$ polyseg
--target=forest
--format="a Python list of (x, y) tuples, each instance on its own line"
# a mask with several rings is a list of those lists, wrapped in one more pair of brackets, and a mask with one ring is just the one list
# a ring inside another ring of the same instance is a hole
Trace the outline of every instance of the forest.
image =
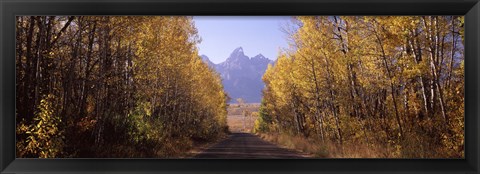
[(196, 143), (211, 141), (225, 134), (228, 129), (226, 123), (226, 104), (227, 96), (223, 89), (219, 75), (205, 64), (198, 55), (196, 44), (201, 41), (191, 17), (179, 16), (132, 17), (116, 16), (17, 16), (16, 21), (16, 135), (17, 158), (102, 157), (179, 157)]
[(246, 119), (256, 118), (252, 131), (263, 139), (282, 146), (311, 154), (318, 158), (464, 158), (464, 18), (460, 16), (296, 16), (283, 28), (290, 46), (279, 50), (280, 54), (274, 63), (269, 65), (263, 77), (264, 85), (261, 105), (255, 105), (255, 112), (249, 113), (248, 104), (228, 105), (229, 97), (222, 84), (221, 76), (199, 57), (197, 44), (202, 42), (192, 16), (16, 16), (16, 158), (175, 158), (188, 156), (189, 151), (201, 144), (211, 143), (224, 139), (229, 133), (227, 107), (236, 111), (238, 129), (247, 130)]
[(263, 77), (266, 87), (263, 92), (263, 100), (260, 108), (259, 117), (255, 124), (255, 131), (270, 140), (294, 148), (314, 153), (318, 157), (341, 158), (464, 158), (464, 55), (463, 38), (463, 16), (302, 16), (292, 19), (296, 22), (287, 30), (290, 47), (281, 53), (274, 66), (269, 66)]

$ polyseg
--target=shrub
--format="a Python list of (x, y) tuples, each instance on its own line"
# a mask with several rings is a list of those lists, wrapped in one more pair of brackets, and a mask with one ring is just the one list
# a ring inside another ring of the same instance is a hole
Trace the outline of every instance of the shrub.
[(34, 118), (32, 124), (26, 125), (24, 121), (19, 124), (17, 128), (17, 134), (27, 138), (18, 140), (17, 144), (19, 156), (33, 157), (48, 158), (54, 158), (60, 156), (64, 145), (64, 140), (65, 138), (63, 134), (64, 131), (59, 128), (59, 126), (62, 122), (59, 116), (56, 114), (52, 104), (55, 99), (53, 95), (49, 94), (41, 100)]

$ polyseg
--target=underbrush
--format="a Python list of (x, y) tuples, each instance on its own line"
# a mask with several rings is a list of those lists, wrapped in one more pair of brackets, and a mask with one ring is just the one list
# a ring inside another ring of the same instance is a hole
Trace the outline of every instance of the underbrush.
[(202, 131), (194, 130), (177, 130), (173, 131), (168, 128), (163, 127), (163, 122), (145, 117), (143, 113), (135, 113), (128, 116), (126, 120), (119, 119), (112, 116), (100, 121), (92, 117), (84, 117), (77, 122), (72, 119), (65, 121), (60, 120), (58, 115), (52, 108), (52, 104), (51, 97), (47, 97), (39, 107), (35, 118), (31, 124), (23, 120), (17, 125), (17, 156), (22, 157), (34, 158), (38, 157), (43, 158), (180, 158), (187, 155), (193, 147), (215, 141), (228, 133), (228, 126), (223, 127), (215, 125), (210, 129)]
[[(430, 137), (415, 135), (408, 135), (418, 137), (414, 139), (406, 139), (398, 142), (390, 141), (384, 145), (380, 142), (371, 142), (371, 144), (366, 144), (359, 141), (349, 141), (343, 142), (341, 146), (338, 142), (330, 141), (321, 142), (321, 140), (310, 138), (305, 138), (301, 136), (294, 136), (285, 134), (271, 133), (257, 133), (262, 139), (289, 149), (297, 150), (309, 154), (315, 158), (441, 158), (444, 156), (450, 155), (454, 158), (463, 158), (462, 154), (452, 150), (442, 148), (435, 144), (430, 143), (432, 138)], [(450, 154), (461, 154), (456, 156)]]
[(352, 143), (344, 144), (341, 146), (337, 143), (329, 141), (323, 142), (322, 141), (310, 138), (306, 138), (299, 136), (293, 136), (284, 134), (262, 133), (257, 134), (263, 139), (272, 143), (277, 144), (286, 148), (300, 151), (309, 154), (314, 158), (383, 158), (390, 157), (386, 147), (367, 146), (366, 144)]

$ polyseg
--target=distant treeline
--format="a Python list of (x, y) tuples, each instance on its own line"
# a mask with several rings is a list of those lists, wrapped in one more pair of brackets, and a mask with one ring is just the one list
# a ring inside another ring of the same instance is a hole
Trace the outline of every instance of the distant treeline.
[(213, 140), (226, 130), (226, 95), (222, 86), (220, 77), (199, 58), (196, 48), (199, 39), (191, 17), (151, 17), (41, 16), (21, 16), (16, 18), (16, 82), (17, 157), (176, 157), (190, 148), (194, 142)]
[(331, 16), (313, 17), (294, 17), (295, 25), (286, 30), (290, 36), (290, 48), (279, 57), (275, 65), (268, 68), (263, 78), (266, 84), (260, 111), (260, 117), (256, 125), (256, 131), (274, 134), (280, 134), (304, 138), (307, 142), (316, 146), (330, 146), (314, 148), (323, 151), (318, 153), (328, 157), (395, 157), (418, 158), (464, 158), (464, 71), (463, 16), (417, 16), (399, 17), (379, 16), (371, 17), (351, 16), (345, 17)]

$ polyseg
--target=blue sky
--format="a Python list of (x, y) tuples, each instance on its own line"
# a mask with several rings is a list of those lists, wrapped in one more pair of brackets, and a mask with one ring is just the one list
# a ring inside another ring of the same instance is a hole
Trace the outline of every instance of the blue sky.
[(219, 63), (225, 60), (235, 48), (242, 47), (246, 56), (252, 57), (256, 55), (261, 54), (272, 60), (276, 60), (280, 48), (286, 48), (287, 46), (286, 34), (280, 29), (290, 21), (290, 17), (284, 16), (195, 16), (193, 19), (199, 35), (202, 39), (202, 43), (198, 44), (199, 54), (208, 56), (212, 62)]

